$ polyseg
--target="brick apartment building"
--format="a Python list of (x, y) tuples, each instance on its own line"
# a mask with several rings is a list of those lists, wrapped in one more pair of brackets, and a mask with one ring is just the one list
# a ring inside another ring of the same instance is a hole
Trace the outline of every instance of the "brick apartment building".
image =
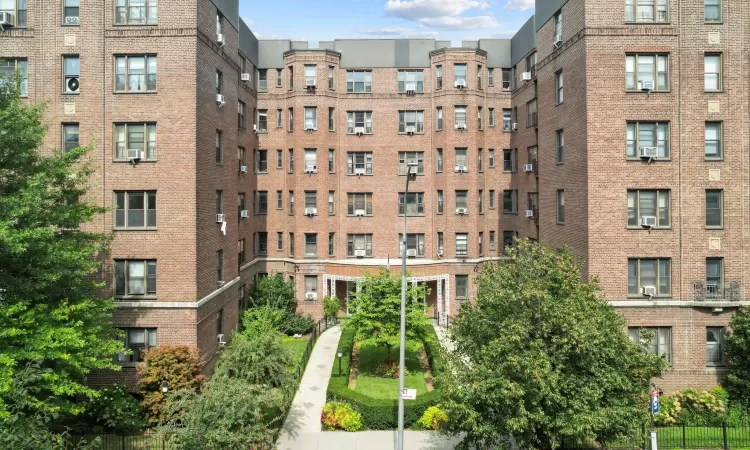
[[(364, 273), (385, 265), (398, 270), (404, 213), (408, 215), (407, 250), (410, 282), (426, 284), (430, 292), (425, 301), (443, 324), (475, 293), (471, 279), (484, 262), (502, 260), (503, 249), (517, 236), (570, 247), (583, 265), (585, 276), (599, 277), (605, 297), (630, 321), (629, 336), (637, 340), (639, 327), (655, 328), (654, 350), (668, 357), (672, 368), (660, 385), (667, 391), (683, 386), (713, 387), (722, 376), (722, 329), (747, 295), (748, 178), (748, 48), (750, 4), (740, 0), (537, 0), (536, 13), (512, 38), (466, 41), (459, 47), (435, 39), (323, 40), (313, 49), (306, 41), (258, 40), (239, 17), (237, 0), (187, 2), (110, 0), (93, 4), (67, 0), (49, 7), (38, 0), (0, 0), (2, 72), (18, 69), (27, 74), (24, 94), (32, 101), (47, 101), (48, 151), (94, 142), (92, 195), (113, 212), (86, 227), (115, 234), (104, 272), (110, 294), (116, 298), (115, 325), (126, 330), (126, 343), (136, 354), (122, 358), (125, 371), (92, 381), (132, 380), (139, 349), (159, 344), (185, 344), (199, 347), (210, 371), (219, 349), (218, 335), (230, 336), (247, 301), (247, 292), (255, 278), (277, 272), (294, 281), (299, 309), (320, 318), (324, 295), (338, 296), (346, 313), (346, 299)], [(417, 165), (405, 195), (409, 162)]]

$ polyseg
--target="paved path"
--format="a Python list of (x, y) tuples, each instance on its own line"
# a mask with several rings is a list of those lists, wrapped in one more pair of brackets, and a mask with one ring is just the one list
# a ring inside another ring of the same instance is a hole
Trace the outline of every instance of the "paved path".
[[(396, 448), (396, 430), (388, 431), (367, 431), (351, 433), (343, 432), (311, 432), (299, 433), (294, 441), (281, 439), (278, 445), (278, 450), (392, 450)], [(434, 432), (425, 432), (405, 430), (404, 443), (404, 450), (452, 450), (459, 439), (447, 439)]]
[(455, 348), (455, 344), (449, 337), (449, 333), (447, 329), (439, 326), (436, 320), (432, 319), (431, 323), (433, 327), (440, 342), (444, 348), (450, 352), (453, 352)]

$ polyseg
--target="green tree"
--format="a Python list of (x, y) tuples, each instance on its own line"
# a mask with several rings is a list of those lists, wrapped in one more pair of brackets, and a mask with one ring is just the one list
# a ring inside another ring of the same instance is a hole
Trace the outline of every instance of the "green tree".
[(97, 397), (90, 399), (85, 413), (88, 423), (93, 423), (103, 427), (109, 432), (137, 434), (145, 427), (146, 423), (144, 411), (137, 401), (124, 385), (113, 385), (101, 389)]
[(605, 301), (597, 296), (597, 280), (582, 284), (580, 271), (571, 253), (565, 250), (556, 251), (521, 239), (516, 250), (510, 250), (508, 262), (485, 265), (477, 278), (478, 292), (475, 305), (464, 303), (452, 327), (456, 350), (449, 357), (445, 374), (443, 406), (449, 419), (444, 428), (451, 434), (465, 433), (459, 449), (510, 448), (509, 436), (513, 436), (519, 448), (552, 449), (568, 444), (597, 442), (604, 445), (617, 437), (631, 433), (647, 419), (650, 379), (660, 376), (667, 364), (662, 357), (648, 353), (645, 348), (632, 344), (624, 332), (626, 321)]
[(328, 296), (323, 299), (324, 309), (324, 316), (327, 318), (335, 318), (340, 308), (340, 300), (336, 297), (328, 297)]
[[(350, 300), (349, 310), (355, 312), (345, 326), (350, 326), (356, 329), (356, 338), (374, 345), (386, 347), (388, 354), (388, 363), (392, 363), (391, 352), (392, 348), (399, 345), (400, 333), (401, 277), (392, 275), (386, 268), (381, 267), (377, 275), (367, 274), (360, 283), (360, 289)], [(424, 301), (426, 290), (425, 286), (408, 283), (406, 294), (406, 338), (410, 340), (421, 341), (425, 338), (425, 330), (428, 320), (424, 313)]]
[(276, 388), (287, 388), (293, 383), (292, 374), (288, 369), (293, 363), (289, 351), (283, 347), (280, 333), (272, 329), (254, 330), (246, 334), (242, 333), (234, 333), (231, 344), (223, 351), (211, 380), (215, 381), (229, 378), (238, 379), (250, 384), (264, 384)]
[(726, 353), (729, 370), (727, 377), (726, 386), (729, 396), (731, 402), (739, 404), (746, 410), (750, 411), (750, 308), (746, 306), (742, 306), (734, 315), (729, 325), (731, 332), (726, 337)]
[(96, 281), (109, 236), (75, 228), (80, 224), (90, 222), (105, 210), (90, 203), (87, 193), (92, 169), (87, 154), (92, 146), (75, 149), (67, 153), (40, 151), (47, 128), (43, 125), (44, 105), (21, 103), (16, 83), (0, 79), (0, 192), (0, 435), (10, 429), (6, 421), (27, 417), (44, 417), (64, 413), (80, 413), (80, 407), (71, 401), (77, 395), (93, 396), (97, 393), (83, 384), (86, 375), (95, 369), (120, 369), (114, 362), (114, 355), (123, 349), (111, 324), (112, 300), (101, 298), (101, 284)]
[(260, 278), (254, 283), (252, 291), (252, 304), (255, 306), (267, 306), (284, 310), (290, 313), (294, 313), (296, 306), (294, 294), (294, 287), (291, 281), (286, 281), (280, 272), (274, 275)]

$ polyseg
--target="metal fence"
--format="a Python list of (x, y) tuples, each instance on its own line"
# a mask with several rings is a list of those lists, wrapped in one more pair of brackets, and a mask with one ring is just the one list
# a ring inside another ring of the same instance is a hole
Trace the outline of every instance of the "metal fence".
[[(750, 424), (730, 426), (725, 423), (718, 426), (693, 426), (687, 425), (663, 427), (656, 427), (657, 437), (657, 449), (662, 450), (668, 450), (687, 449), (691, 450), (708, 449), (736, 450), (743, 449), (750, 449)], [(602, 444), (593, 442), (575, 443), (564, 443), (562, 449), (582, 449), (650, 450), (649, 428), (645, 425), (636, 431), (628, 438)]]

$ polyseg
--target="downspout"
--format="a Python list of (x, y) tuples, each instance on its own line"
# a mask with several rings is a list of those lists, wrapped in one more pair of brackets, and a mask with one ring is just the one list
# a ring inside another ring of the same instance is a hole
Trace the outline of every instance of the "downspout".
[[(102, 79), (101, 83), (102, 111), (101, 150), (102, 164), (101, 171), (102, 201), (106, 207), (107, 202), (106, 169), (106, 101), (107, 95), (106, 90), (106, 66), (107, 62), (106, 43), (106, 27), (107, 7), (102, 7), (102, 42), (101, 46), (102, 58)], [(103, 233), (107, 234), (106, 219), (102, 220)]]
[(684, 215), (683, 208), (683, 194), (682, 173), (683, 169), (682, 150), (682, 107), (683, 77), (681, 56), (682, 44), (682, 33), (681, 29), (682, 23), (682, 2), (678, 2), (678, 49), (681, 50), (677, 52), (679, 77), (680, 83), (677, 95), (678, 99), (678, 146), (679, 150), (678, 161), (678, 187), (679, 209), (679, 257), (680, 261), (679, 280), (679, 299), (684, 300), (683, 291), (683, 274), (684, 270), (683, 251), (683, 219)]

